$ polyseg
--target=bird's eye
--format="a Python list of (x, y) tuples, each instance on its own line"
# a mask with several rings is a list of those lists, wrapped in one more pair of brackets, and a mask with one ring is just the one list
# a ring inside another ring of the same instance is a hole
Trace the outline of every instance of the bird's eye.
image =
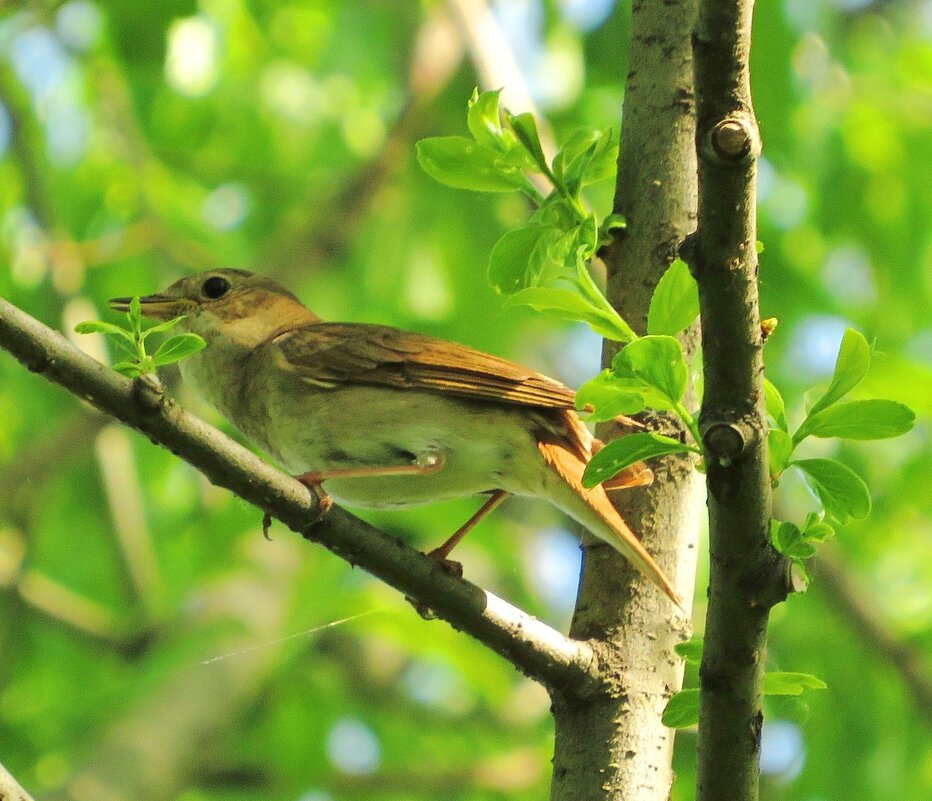
[(231, 289), (231, 284), (227, 279), (220, 276), (212, 276), (203, 282), (202, 291), (204, 296), (210, 299), (218, 299), (227, 293)]

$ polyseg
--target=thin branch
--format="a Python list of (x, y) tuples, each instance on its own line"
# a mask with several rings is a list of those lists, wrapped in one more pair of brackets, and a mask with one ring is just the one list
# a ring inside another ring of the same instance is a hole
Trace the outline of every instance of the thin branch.
[(593, 654), (588, 644), (568, 638), (487, 591), (449, 574), (435, 561), (336, 507), (323, 518), (316, 498), (301, 485), (199, 419), (187, 413), (162, 393), (160, 385), (142, 381), (132, 382), (71, 346), (64, 337), (0, 298), (0, 344), (25, 365), (161, 444), (203, 472), (213, 483), (225, 487), (275, 517), (297, 533), (324, 546), (353, 565), (357, 565), (434, 611), (437, 615), (506, 658), (522, 672), (549, 687), (584, 693), (594, 682)]
[(753, 0), (701, 0), (693, 42), (697, 117), (696, 145), (699, 164), (699, 226), (689, 261), (699, 284), (705, 387), (699, 427), (706, 447), (710, 543), (710, 590), (700, 682), (699, 760), (697, 774), (697, 801), (754, 801), (758, 796), (760, 743), (762, 721), (761, 694), (769, 610), (792, 590), (786, 562), (770, 545), (771, 496), (762, 385), (763, 364), (757, 280), (756, 225), (756, 161), (761, 146), (751, 101), (749, 59)]

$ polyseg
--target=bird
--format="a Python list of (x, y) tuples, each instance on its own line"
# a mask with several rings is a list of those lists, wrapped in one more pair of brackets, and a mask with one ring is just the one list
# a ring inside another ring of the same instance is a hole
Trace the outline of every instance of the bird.
[[(607, 490), (651, 484), (653, 472), (641, 462), (592, 489), (583, 486), (583, 474), (590, 457), (603, 446), (577, 415), (574, 392), (560, 382), (498, 356), (424, 334), (376, 324), (323, 321), (287, 289), (262, 274), (227, 267), (183, 277), (160, 293), (140, 297), (141, 314), (161, 321), (182, 317), (178, 329), (201, 335), (207, 347), (179, 362), (182, 379), (242, 433), (324, 500), (364, 508), (400, 508), (473, 495), (488, 495), (479, 510), (430, 556), (450, 566), (449, 552), (477, 523), (510, 495), (543, 497), (623, 555), (682, 609), (683, 605), (671, 582), (611, 503)], [(131, 298), (112, 298), (110, 308), (127, 311)]]

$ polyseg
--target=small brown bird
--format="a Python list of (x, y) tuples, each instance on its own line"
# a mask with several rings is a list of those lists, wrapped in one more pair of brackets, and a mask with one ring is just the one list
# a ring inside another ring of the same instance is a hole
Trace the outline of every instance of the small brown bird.
[[(613, 507), (604, 490), (649, 484), (654, 476), (644, 464), (629, 468), (604, 485), (589, 489), (582, 487), (582, 473), (593, 452), (602, 447), (575, 414), (573, 391), (554, 380), (496, 356), (425, 335), (379, 325), (323, 322), (290, 292), (268, 278), (242, 270), (221, 269), (184, 278), (160, 293), (141, 298), (142, 313), (164, 321), (184, 314), (180, 328), (199, 334), (208, 342), (204, 350), (180, 362), (181, 376), (243, 433), (323, 497), (321, 483), (334, 499), (352, 506), (379, 508), (411, 506), (476, 494), (490, 497), (472, 518), (431, 555), (445, 560), (454, 545), (509, 494), (544, 497), (619, 551), (682, 608), (682, 603), (665, 575)], [(111, 300), (114, 309), (128, 309), (128, 297)]]

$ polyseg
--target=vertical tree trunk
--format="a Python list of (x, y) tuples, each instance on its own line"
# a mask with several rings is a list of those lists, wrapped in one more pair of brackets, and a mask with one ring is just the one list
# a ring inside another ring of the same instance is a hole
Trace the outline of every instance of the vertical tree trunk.
[[(673, 732), (659, 721), (667, 699), (682, 686), (682, 666), (672, 647), (689, 636), (689, 620), (609, 547), (587, 539), (584, 548), (584, 569), (571, 635), (595, 643), (603, 676), (601, 692), (582, 698), (559, 693), (553, 696), (556, 731), (552, 801), (590, 801), (622, 798), (626, 801), (665, 801), (670, 793)], [(632, 37), (624, 106), (615, 211), (627, 217), (627, 231), (606, 253), (609, 299), (639, 333), (644, 333), (649, 302), (654, 287), (695, 225), (697, 200), (691, 43), (696, 0), (641, 0), (632, 7)], [(653, 487), (618, 494), (619, 509), (687, 600), (693, 595), (701, 498), (698, 478), (690, 459), (674, 457), (661, 460)], [(649, 425), (672, 432), (678, 423), (656, 414)], [(693, 333), (686, 338), (687, 351), (693, 350), (697, 336)], [(606, 364), (614, 353), (606, 347)]]
[(699, 801), (752, 801), (758, 797), (759, 759), (762, 720), (761, 697), (769, 609), (790, 591), (787, 563), (770, 545), (771, 497), (763, 391), (763, 337), (760, 325), (757, 278), (755, 177), (760, 144), (751, 100), (749, 61), (753, 0), (701, 0), (694, 39), (697, 111), (697, 149), (699, 156), (699, 226), (690, 262), (699, 285), (704, 361), (705, 389), (700, 424), (706, 451), (710, 529), (710, 594), (700, 678), (701, 695), (697, 786)]

